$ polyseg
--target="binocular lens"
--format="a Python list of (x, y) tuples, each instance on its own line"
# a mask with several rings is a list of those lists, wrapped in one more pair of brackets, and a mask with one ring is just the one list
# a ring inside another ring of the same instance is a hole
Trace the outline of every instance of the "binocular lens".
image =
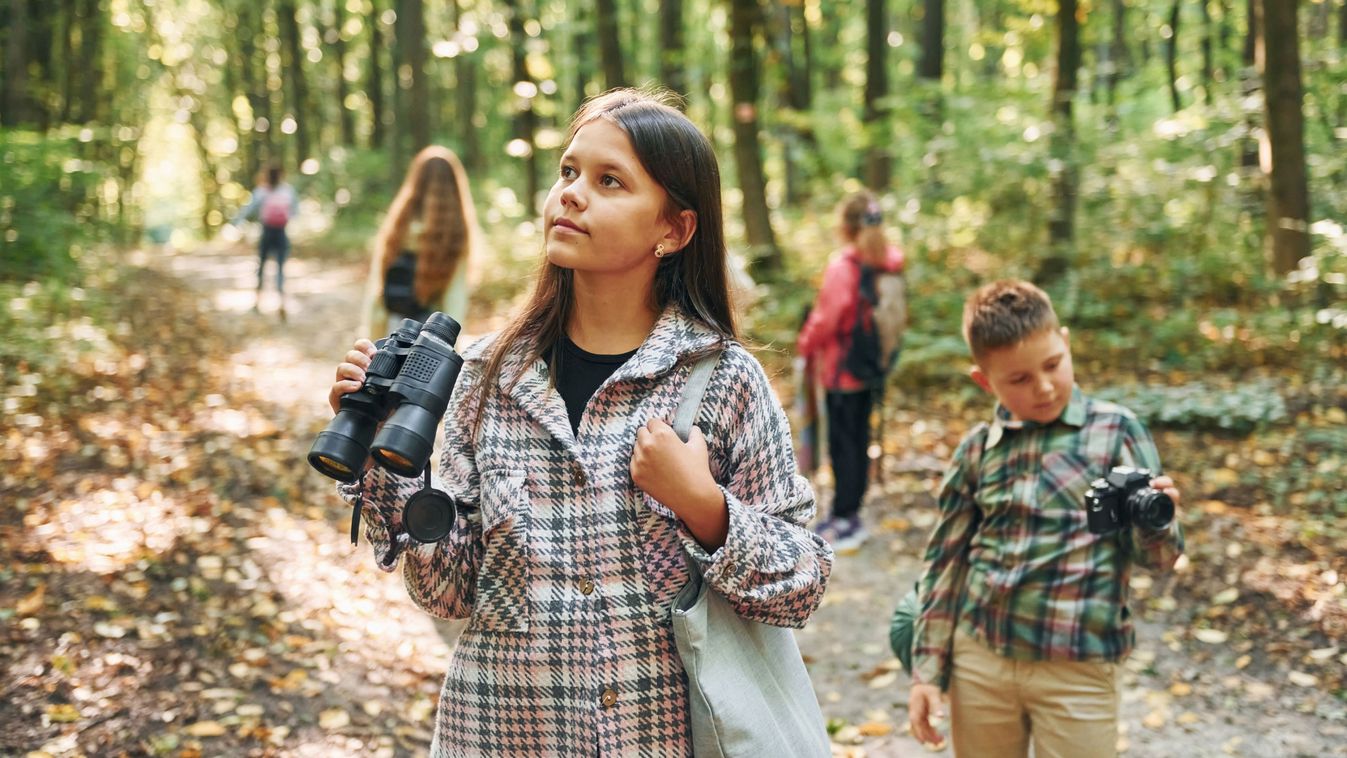
[(307, 457), (309, 464), (324, 475), (341, 482), (350, 483), (357, 479), (367, 457), (367, 450), (374, 433), (374, 423), (358, 414), (342, 410), (328, 427), (318, 435)]
[(440, 541), (449, 534), (456, 519), (456, 508), (452, 500), (445, 494), (436, 490), (424, 489), (414, 494), (405, 504), (403, 514), (403, 525), (408, 535), (413, 539), (422, 543), (431, 543)]
[(397, 474), (408, 477), (417, 475), (424, 469), (430, 456), (439, 420), (438, 416), (417, 405), (402, 403), (393, 413), (374, 439), (371, 452), (381, 466)]
[(316, 461), (322, 466), (324, 471), (331, 471), (335, 473), (348, 476), (352, 473), (350, 468), (338, 461), (327, 456), (320, 454), (316, 456)]

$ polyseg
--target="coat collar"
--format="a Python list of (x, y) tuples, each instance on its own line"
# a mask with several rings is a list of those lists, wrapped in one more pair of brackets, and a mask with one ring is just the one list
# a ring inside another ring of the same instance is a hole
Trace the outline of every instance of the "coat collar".
[[(720, 335), (700, 322), (689, 317), (671, 305), (658, 318), (650, 334), (632, 357), (616, 370), (595, 393), (601, 392), (614, 383), (657, 378), (667, 374), (686, 358), (703, 354), (721, 341)], [(498, 380), (498, 389), (538, 422), (556, 439), (569, 449), (575, 442), (563, 400), (550, 384), (549, 370), (542, 359), (528, 360), (523, 344), (507, 345)], [(499, 335), (490, 335), (479, 340), (462, 352), (466, 361), (484, 361)]]
[(995, 409), (994, 419), (990, 427), (985, 448), (990, 449), (1003, 439), (1007, 431), (1029, 428), (1037, 428), (1060, 422), (1078, 428), (1083, 427), (1086, 420), (1086, 398), (1078, 386), (1073, 386), (1071, 398), (1061, 416), (1052, 422), (1045, 424), (1014, 419), (1008, 410), (998, 402)]

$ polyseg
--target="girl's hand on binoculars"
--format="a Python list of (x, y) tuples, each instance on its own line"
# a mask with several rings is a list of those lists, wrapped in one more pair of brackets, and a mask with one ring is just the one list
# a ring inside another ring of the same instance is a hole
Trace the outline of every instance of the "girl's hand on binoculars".
[(375, 346), (370, 340), (362, 338), (356, 341), (353, 347), (346, 355), (343, 361), (336, 368), (335, 380), (329, 392), (329, 403), (334, 413), (338, 412), (341, 396), (359, 390), (364, 383), (365, 373), (376, 350)]
[(1150, 482), (1150, 486), (1154, 489), (1160, 491), (1169, 496), (1177, 509), (1181, 501), (1180, 493), (1171, 477), (1165, 475), (1154, 477)]

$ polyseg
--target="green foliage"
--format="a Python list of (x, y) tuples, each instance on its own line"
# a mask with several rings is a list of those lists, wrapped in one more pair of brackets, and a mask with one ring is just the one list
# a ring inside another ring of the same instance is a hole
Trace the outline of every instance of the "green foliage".
[(1177, 386), (1141, 386), (1104, 388), (1094, 393), (1096, 397), (1118, 403), (1130, 409), (1149, 426), (1216, 430), (1244, 434), (1267, 425), (1289, 421), (1286, 402), (1273, 384), (1266, 380), (1226, 387), (1200, 382), (1193, 382)]
[(114, 228), (102, 218), (99, 193), (106, 166), (81, 157), (90, 153), (87, 144), (81, 142), (78, 135), (45, 135), (19, 130), (0, 130), (0, 230), (0, 279), (17, 280), (42, 279), (70, 280), (76, 273), (75, 259), (83, 247), (109, 238)]

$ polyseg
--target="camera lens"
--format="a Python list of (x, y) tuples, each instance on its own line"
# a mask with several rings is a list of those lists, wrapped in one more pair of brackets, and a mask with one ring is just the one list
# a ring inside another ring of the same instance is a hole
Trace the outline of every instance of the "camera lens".
[(403, 514), (403, 525), (408, 535), (413, 539), (422, 543), (438, 542), (448, 535), (456, 519), (456, 508), (453, 500), (443, 493), (435, 490), (424, 489), (414, 494), (405, 504)]
[(1173, 500), (1164, 493), (1149, 487), (1144, 487), (1133, 493), (1128, 499), (1128, 506), (1131, 512), (1133, 523), (1147, 528), (1158, 529), (1167, 527), (1173, 519), (1175, 509)]

